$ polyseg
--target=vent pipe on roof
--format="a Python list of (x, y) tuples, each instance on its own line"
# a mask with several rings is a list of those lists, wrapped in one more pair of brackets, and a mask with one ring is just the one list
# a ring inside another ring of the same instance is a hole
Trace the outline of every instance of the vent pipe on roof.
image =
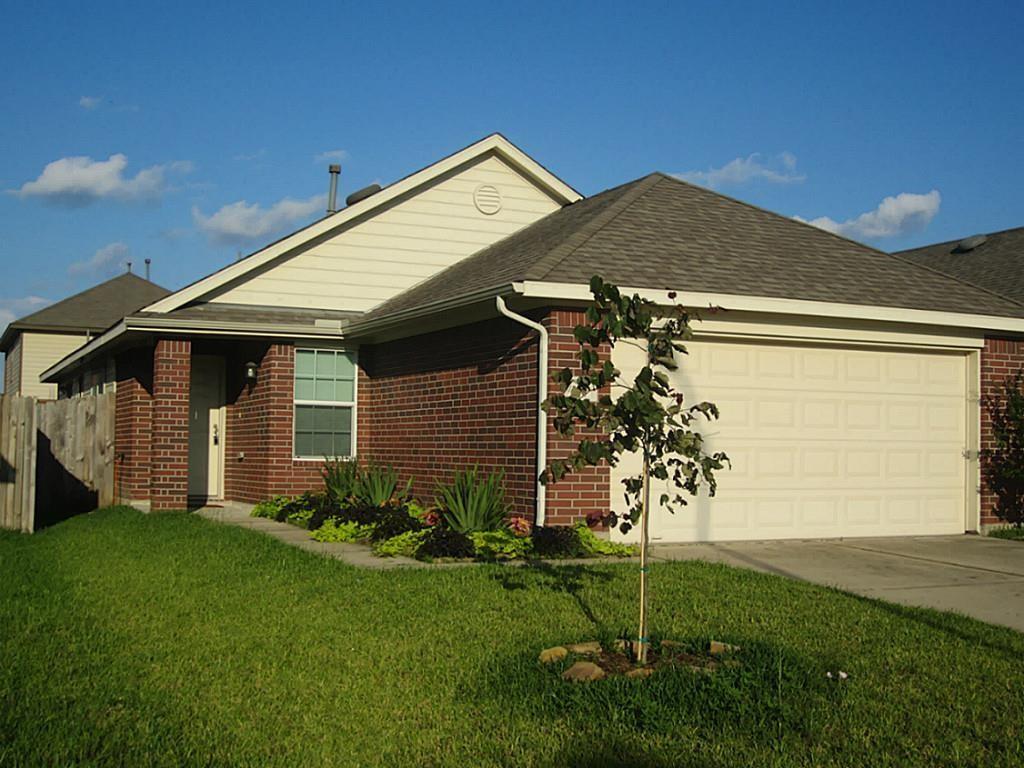
[(145, 279), (150, 282), (151, 270), (151, 258), (146, 257), (145, 262)]
[(983, 234), (978, 234), (966, 238), (960, 241), (953, 250), (957, 253), (966, 253), (975, 249), (987, 241), (987, 236)]
[(337, 212), (337, 189), (341, 168), (340, 164), (331, 164), (329, 167), (330, 181), (327, 210), (327, 214), (332, 214)]
[(126, 265), (126, 269), (128, 274), (132, 274), (132, 262), (127, 260)]

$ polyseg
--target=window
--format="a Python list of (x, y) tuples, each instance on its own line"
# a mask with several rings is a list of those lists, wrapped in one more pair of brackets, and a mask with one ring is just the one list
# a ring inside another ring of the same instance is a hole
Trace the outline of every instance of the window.
[(297, 458), (316, 459), (351, 456), (353, 451), (356, 391), (356, 360), (354, 352), (348, 351), (313, 349), (297, 349), (295, 353), (295, 374), (294, 453)]

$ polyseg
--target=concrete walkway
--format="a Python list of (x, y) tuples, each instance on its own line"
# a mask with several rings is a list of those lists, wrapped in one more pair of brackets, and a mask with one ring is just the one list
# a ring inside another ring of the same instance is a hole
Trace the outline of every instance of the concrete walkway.
[(953, 611), (1024, 632), (1024, 543), (971, 535), (804, 541), (750, 542), (715, 544), (656, 545), (654, 558), (660, 560), (703, 560), (756, 570), (838, 588), (862, 595), (908, 605)]

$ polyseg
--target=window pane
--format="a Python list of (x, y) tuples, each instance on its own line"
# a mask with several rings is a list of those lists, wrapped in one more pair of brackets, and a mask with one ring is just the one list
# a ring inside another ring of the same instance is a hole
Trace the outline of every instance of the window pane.
[(309, 379), (297, 379), (295, 383), (295, 398), (299, 400), (311, 400), (316, 399), (314, 396), (314, 382)]
[(314, 428), (314, 406), (297, 405), (295, 409), (295, 426), (296, 432), (311, 432)]
[(316, 377), (319, 379), (333, 379), (335, 375), (335, 363), (336, 353), (323, 351), (318, 351), (316, 357)]
[(351, 430), (351, 409), (347, 407), (339, 407), (330, 409), (330, 418), (324, 421), (330, 424), (329, 429), (334, 432), (347, 432)]
[(352, 456), (351, 439), (351, 434), (347, 432), (337, 434), (335, 438), (336, 456)]
[(315, 384), (315, 394), (313, 399), (320, 401), (326, 401), (330, 402), (335, 400), (335, 384), (333, 380), (320, 380), (318, 379)]
[(306, 376), (312, 376), (314, 372), (315, 358), (315, 352), (311, 350), (296, 350), (295, 366), (296, 374)]
[(349, 402), (354, 401), (354, 383), (351, 381), (338, 381), (336, 388), (336, 399), (339, 401), (345, 401)]
[(301, 457), (315, 457), (313, 450), (313, 438), (312, 433), (305, 432), (303, 433), (296, 433), (295, 438), (295, 455)]
[(331, 457), (335, 456), (333, 433), (318, 433), (313, 434), (313, 455), (317, 457)]
[(346, 352), (337, 354), (337, 377), (340, 379), (353, 379), (355, 375), (355, 366), (353, 353), (349, 352)]

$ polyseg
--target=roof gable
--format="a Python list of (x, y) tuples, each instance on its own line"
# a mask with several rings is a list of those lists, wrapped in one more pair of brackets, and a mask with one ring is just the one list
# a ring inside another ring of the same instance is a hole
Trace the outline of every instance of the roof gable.
[(767, 297), (837, 303), (1024, 317), (1023, 304), (967, 284), (915, 263), (657, 172), (569, 206), (442, 272), (368, 313), (366, 322), (444, 300), (521, 281), (586, 284), (594, 273), (625, 287)]
[(0, 341), (0, 350), (7, 351), (19, 331), (38, 331), (82, 333), (90, 332), (97, 333), (104, 331), (124, 317), (153, 302), (169, 295), (169, 290), (131, 273), (126, 273), (41, 309), (10, 324)]
[[(247, 302), (265, 302), (273, 298), (273, 290), (266, 290), (266, 285), (248, 295), (241, 287), (312, 247), (322, 245), (341, 232), (388, 211), (401, 203), (486, 160), (494, 158), (541, 192), (554, 208), (581, 199), (579, 194), (499, 134), (494, 134), (398, 181), (367, 198), (326, 217), (250, 255), (147, 307), (149, 312), (168, 312), (196, 301), (219, 300), (232, 303)], [(502, 232), (454, 256), (460, 259), (508, 232)], [(333, 305), (325, 308), (338, 309), (352, 308)], [(312, 306), (308, 299), (297, 306)], [(549, 213), (539, 210), (537, 216)], [(378, 297), (370, 306), (382, 300)]]

